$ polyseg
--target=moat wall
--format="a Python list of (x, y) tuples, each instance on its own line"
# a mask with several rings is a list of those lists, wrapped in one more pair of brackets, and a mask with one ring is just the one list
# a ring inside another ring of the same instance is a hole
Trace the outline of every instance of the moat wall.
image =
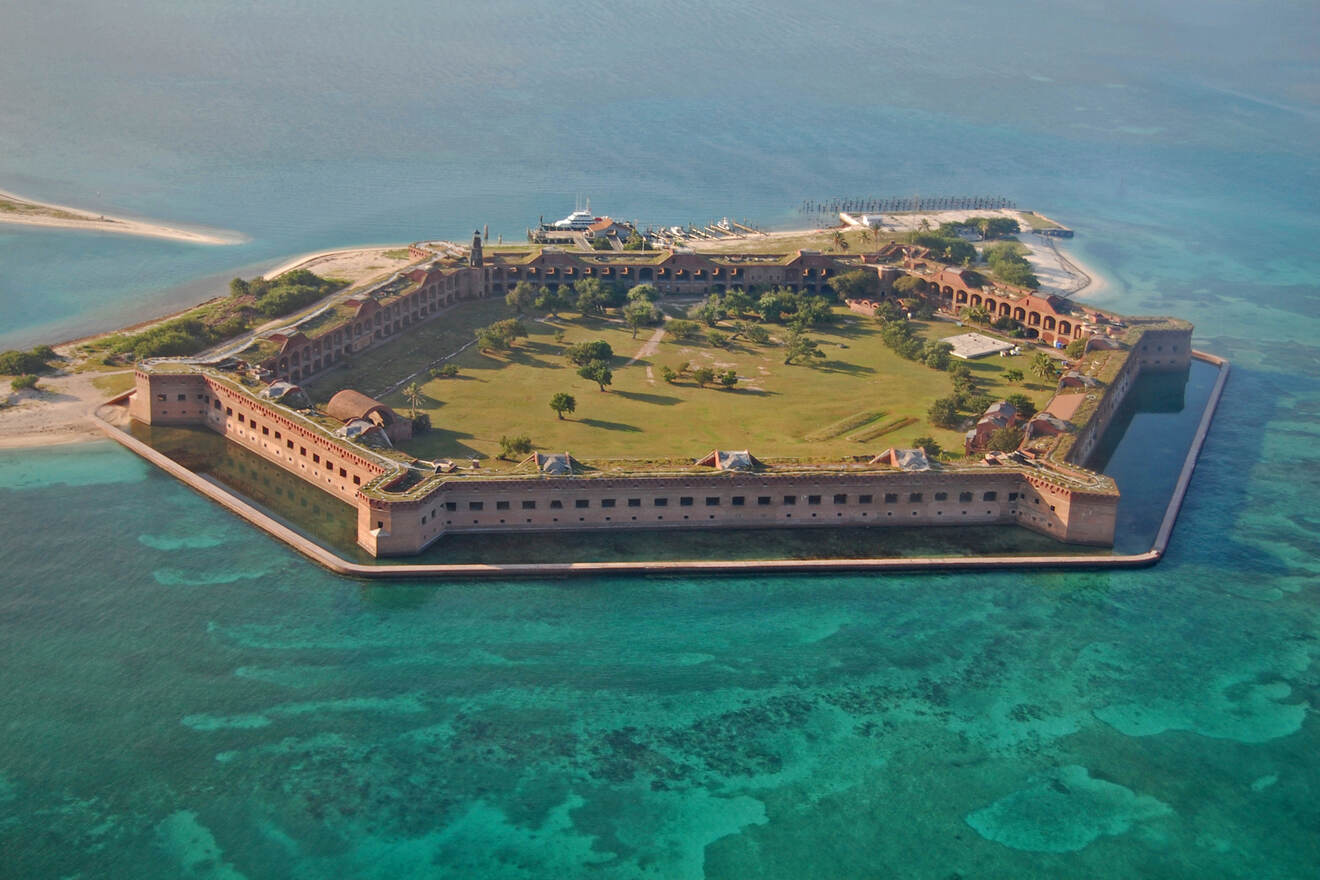
[(597, 528), (661, 528), (844, 525), (954, 525), (1017, 524), (1065, 542), (1098, 545), (1111, 544), (1118, 500), (1113, 492), (1084, 492), (1027, 472), (1005, 469), (916, 472), (864, 471), (853, 473), (721, 473), (621, 478), (593, 477), (454, 477), (415, 497), (390, 498), (388, 491), (362, 492), (361, 488), (397, 467), (396, 463), (338, 439), (294, 413), (263, 401), (206, 373), (159, 373), (139, 371), (129, 415), (148, 425), (203, 425), (357, 509), (359, 545), (375, 556), (414, 555), (448, 532), (575, 530)]

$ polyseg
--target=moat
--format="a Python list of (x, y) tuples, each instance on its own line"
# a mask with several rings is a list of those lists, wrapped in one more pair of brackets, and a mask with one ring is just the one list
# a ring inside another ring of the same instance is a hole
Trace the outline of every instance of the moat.
[[(797, 529), (607, 530), (519, 534), (449, 534), (409, 561), (417, 564), (614, 562), (619, 561), (800, 559), (887, 557), (1057, 556), (1087, 554), (1100, 558), (1146, 551), (1151, 545), (1218, 373), (1216, 366), (1194, 360), (1188, 373), (1148, 373), (1139, 379), (1100, 441), (1094, 460), (1096, 469), (1113, 478), (1122, 488), (1113, 548), (1078, 548), (1015, 526), (969, 526), (954, 528), (892, 527), (828, 527)], [(377, 562), (357, 545), (354, 510), (258, 455), (205, 428), (132, 425), (132, 434), (200, 475), (219, 484), (346, 559), (366, 565)]]

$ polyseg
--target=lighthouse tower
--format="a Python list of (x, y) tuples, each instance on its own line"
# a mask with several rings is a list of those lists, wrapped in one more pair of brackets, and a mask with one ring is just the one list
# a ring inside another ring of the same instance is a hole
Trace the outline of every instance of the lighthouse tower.
[(469, 265), (475, 267), (479, 267), (483, 265), (482, 238), (480, 230), (474, 230), (474, 234), (469, 257)]

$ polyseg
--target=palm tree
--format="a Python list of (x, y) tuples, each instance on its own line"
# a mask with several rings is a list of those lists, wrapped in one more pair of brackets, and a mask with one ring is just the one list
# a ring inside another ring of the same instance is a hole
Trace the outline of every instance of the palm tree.
[(1032, 373), (1037, 376), (1043, 379), (1053, 379), (1057, 373), (1057, 368), (1054, 360), (1050, 355), (1042, 351), (1036, 353), (1031, 362), (1030, 367)]
[(836, 249), (841, 250), (847, 250), (847, 244), (846, 239), (842, 231), (836, 229), (833, 234), (833, 244)]
[(403, 390), (403, 394), (405, 398), (409, 403), (411, 408), (411, 418), (417, 419), (417, 410), (423, 397), (423, 392), (419, 385), (414, 381), (408, 385)]

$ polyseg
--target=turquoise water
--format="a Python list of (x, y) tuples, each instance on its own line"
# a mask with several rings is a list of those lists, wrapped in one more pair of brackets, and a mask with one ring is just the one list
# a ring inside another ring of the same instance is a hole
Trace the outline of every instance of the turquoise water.
[(1316, 640), (1320, 403), (1316, 253), (1320, 26), (1314, 4), (1029, 2), (995, 10), (961, 4), (607, 3), (365, 4), (16, 3), (0, 27), (0, 186), (41, 198), (244, 232), (247, 244), (219, 249), (39, 232), (0, 232), (0, 346), (43, 341), (202, 297), (232, 274), (316, 247), (469, 232), (475, 224), (515, 238), (536, 216), (565, 214), (579, 191), (603, 211), (665, 223), (733, 216), (784, 224), (804, 197), (1000, 192), (1077, 228), (1077, 250), (1112, 282), (1100, 303), (1122, 311), (1178, 314), (1197, 323), (1197, 345), (1233, 359), (1234, 373), (1164, 563), (1128, 573), (612, 580), (371, 586), (328, 576), (111, 445), (0, 453), (0, 723), (0, 876), (173, 877), (1029, 877), (1309, 877), (1320, 858)]

